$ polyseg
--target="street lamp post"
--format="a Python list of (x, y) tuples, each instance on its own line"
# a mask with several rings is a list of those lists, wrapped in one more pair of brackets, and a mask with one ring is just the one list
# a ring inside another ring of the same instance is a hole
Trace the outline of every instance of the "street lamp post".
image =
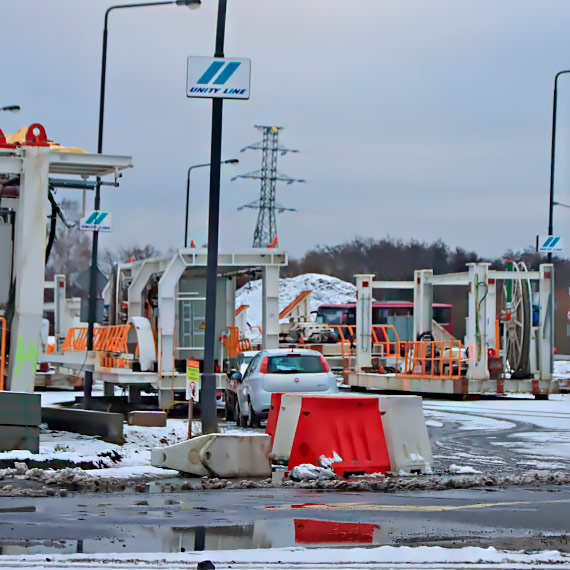
[[(553, 235), (553, 220), (554, 198), (554, 186), (555, 164), (555, 154), (556, 132), (557, 106), (557, 83), (560, 75), (570, 73), (570, 70), (565, 70), (558, 72), (555, 76), (554, 84), (553, 101), (552, 135), (551, 146), (551, 158), (550, 179), (549, 212), (548, 235)], [(548, 262), (552, 262), (552, 253), (548, 252)]]
[(19, 105), (10, 105), (6, 106), (0, 107), (0, 111), (10, 112), (14, 113), (18, 113), (21, 109)]
[[(207, 272), (205, 328), (204, 342), (203, 379), (200, 398), (201, 404), (202, 430), (203, 434), (213, 433), (217, 431), (216, 390), (215, 357), (216, 337), (215, 321), (216, 307), (219, 228), (220, 184), (221, 158), (223, 103), (223, 98), (213, 98), (212, 105), (211, 142), (208, 227)], [(214, 58), (224, 58), (224, 46), (227, 0), (218, 0), (218, 7), (215, 48)]]
[[(185, 226), (184, 247), (188, 247), (188, 236), (189, 214), (189, 208), (190, 186), (190, 174), (192, 169), (203, 167), (209, 167), (211, 163), (206, 163), (202, 164), (194, 165), (188, 168), (187, 176), (186, 199), (185, 222)], [(238, 164), (240, 160), (236, 159), (231, 159), (224, 161), (220, 164)]]
[[(108, 8), (105, 13), (104, 20), (100, 93), (98, 134), (97, 153), (102, 154), (103, 144), (104, 107), (105, 101), (106, 71), (108, 35), (108, 19), (111, 11), (121, 9), (158, 6), (171, 4), (192, 7), (198, 7), (202, 0), (170, 0), (166, 1), (115, 5)], [(98, 237), (99, 232), (95, 229), (93, 232), (88, 304), (88, 326), (87, 351), (93, 350), (94, 325), (96, 317), (97, 297), (97, 277)], [(93, 375), (91, 371), (85, 371), (83, 408), (89, 409), (90, 405), (93, 380)], [(100, 191), (101, 181), (98, 176), (95, 189), (94, 210), (100, 210)]]

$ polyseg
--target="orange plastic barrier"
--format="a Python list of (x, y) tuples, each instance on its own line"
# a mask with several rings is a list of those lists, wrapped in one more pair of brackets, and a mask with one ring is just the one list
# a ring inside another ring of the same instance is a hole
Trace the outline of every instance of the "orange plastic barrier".
[(227, 357), (232, 358), (237, 357), (240, 352), (239, 343), (239, 327), (227, 327), (229, 334), (226, 339), (226, 343)]
[(331, 467), (338, 475), (345, 476), (349, 474), (384, 473), (390, 468), (390, 463), (377, 398), (333, 396), (304, 396), (288, 464), (289, 469), (304, 463), (318, 465), (321, 456), (332, 458), (337, 455), (340, 460), (332, 463)]
[[(94, 350), (99, 351), (119, 352), (128, 353), (127, 340), (130, 325), (112, 325), (110, 326), (99, 326), (94, 329), (93, 344)], [(68, 331), (63, 343), (62, 348), (62, 352), (75, 351), (83, 351), (87, 350), (87, 345), (88, 327), (72, 327)]]
[(281, 400), (283, 393), (274, 392), (276, 393), (272, 393), (269, 413), (267, 421), (265, 433), (271, 436), (271, 444), (273, 447), (273, 442), (277, 425), (279, 413), (281, 405)]
[(396, 367), (399, 372), (395, 375), (402, 376), (424, 378), (461, 378), (461, 341), (453, 340), (451, 341), (406, 341), (398, 343)]
[(0, 352), (0, 391), (4, 391), (4, 380), (5, 360), (6, 338), (6, 328), (7, 326), (5, 318), (1, 317), (0, 318), (1, 331)]
[(368, 544), (372, 543), (374, 532), (378, 526), (371, 523), (353, 523), (307, 519), (294, 519), (295, 533), (295, 542), (298, 544)]

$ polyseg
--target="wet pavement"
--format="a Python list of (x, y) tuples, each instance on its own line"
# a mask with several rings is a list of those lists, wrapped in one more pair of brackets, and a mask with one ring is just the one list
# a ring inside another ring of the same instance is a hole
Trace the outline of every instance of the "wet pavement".
[(570, 531), (570, 491), (561, 488), (477, 490), (394, 494), (329, 492), (292, 489), (213, 491), (190, 491), (183, 493), (163, 493), (159, 485), (152, 485), (148, 493), (96, 495), (72, 494), (63, 498), (3, 498), (0, 503), (0, 552), (4, 555), (51, 553), (137, 553), (152, 552), (173, 553), (206, 550), (226, 550), (296, 546), (400, 545), (491, 546), (508, 549), (555, 549), (570, 552), (567, 536)]

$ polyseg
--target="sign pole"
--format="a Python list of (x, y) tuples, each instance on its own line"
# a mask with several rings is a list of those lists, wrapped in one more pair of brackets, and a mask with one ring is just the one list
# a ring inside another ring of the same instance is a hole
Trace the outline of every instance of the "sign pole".
[[(223, 99), (215, 97), (212, 101), (212, 115), (209, 212), (206, 299), (206, 322), (204, 352), (204, 366), (203, 383), (201, 389), (201, 410), (202, 434), (217, 433), (216, 386), (216, 377), (214, 365), (216, 336), (215, 324), (216, 304), (219, 224), (220, 182), (222, 132)], [(218, 9), (215, 57), (224, 57), (224, 42), (227, 0), (219, 0)]]
[(194, 403), (192, 398), (190, 398), (188, 402), (188, 435), (187, 439), (189, 440), (192, 438), (192, 434), (193, 412), (193, 405)]

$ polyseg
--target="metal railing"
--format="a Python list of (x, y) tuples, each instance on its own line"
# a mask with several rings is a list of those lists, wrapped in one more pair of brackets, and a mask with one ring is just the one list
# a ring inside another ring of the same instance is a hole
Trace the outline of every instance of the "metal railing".
[[(111, 325), (109, 326), (99, 326), (94, 329), (94, 334), (93, 347), (95, 351), (104, 351), (124, 353), (128, 353), (127, 340), (128, 333), (130, 329), (130, 325)], [(87, 327), (73, 327), (69, 329), (62, 345), (62, 352), (75, 351), (85, 351), (87, 348)]]
[(462, 342), (457, 340), (449, 341), (403, 341), (398, 343), (396, 359), (396, 376), (402, 376), (420, 378), (461, 378), (461, 370)]

